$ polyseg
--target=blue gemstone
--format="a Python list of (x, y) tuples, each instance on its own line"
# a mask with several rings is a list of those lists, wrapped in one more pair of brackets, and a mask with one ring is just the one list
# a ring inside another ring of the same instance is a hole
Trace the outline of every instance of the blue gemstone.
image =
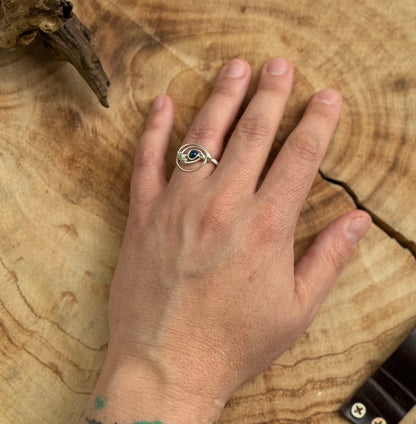
[(195, 159), (199, 154), (200, 153), (196, 150), (191, 150), (188, 155), (189, 159)]

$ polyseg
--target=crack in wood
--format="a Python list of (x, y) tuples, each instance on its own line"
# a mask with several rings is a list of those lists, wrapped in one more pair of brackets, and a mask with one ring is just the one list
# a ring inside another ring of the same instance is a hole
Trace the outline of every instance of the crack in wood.
[(360, 201), (358, 197), (353, 190), (348, 184), (344, 182), (330, 177), (326, 175), (319, 169), (319, 174), (325, 181), (343, 188), (351, 198), (357, 208), (366, 212), (370, 215), (372, 219), (374, 224), (378, 227), (390, 237), (396, 240), (402, 247), (406, 249), (416, 258), (416, 242), (412, 241), (407, 238), (401, 233), (396, 230), (373, 211), (369, 209)]

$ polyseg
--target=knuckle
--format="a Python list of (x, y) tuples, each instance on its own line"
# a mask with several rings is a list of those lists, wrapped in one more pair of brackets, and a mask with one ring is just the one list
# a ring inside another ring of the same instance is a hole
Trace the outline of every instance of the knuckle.
[(270, 134), (271, 130), (271, 124), (265, 119), (260, 117), (258, 118), (249, 118), (243, 119), (240, 123), (237, 128), (237, 134), (241, 137), (248, 140), (254, 144), (263, 144), (265, 138)]
[(202, 124), (193, 124), (187, 134), (186, 139), (188, 143), (198, 143), (202, 140), (211, 141), (217, 139), (218, 133), (214, 125)]
[(236, 90), (232, 85), (228, 84), (219, 83), (214, 86), (213, 91), (213, 96), (225, 97), (229, 98), (233, 98), (237, 95)]
[(291, 151), (292, 155), (297, 159), (309, 163), (314, 162), (320, 158), (321, 152), (321, 145), (320, 141), (318, 137), (312, 133), (308, 132), (302, 132), (293, 135), (288, 141), (288, 146)]
[(223, 234), (229, 224), (228, 215), (229, 212), (218, 203), (216, 205), (206, 209), (202, 216), (201, 223), (201, 227), (204, 233), (215, 234)]
[(338, 243), (334, 243), (330, 252), (329, 253), (328, 258), (331, 264), (335, 270), (337, 274), (340, 274), (343, 268), (344, 268), (345, 260), (344, 250), (342, 248)]
[(268, 227), (273, 225), (276, 220), (277, 216), (279, 215), (277, 207), (270, 202), (268, 202), (264, 201), (260, 210), (256, 218), (260, 225)]
[(144, 126), (144, 134), (148, 133), (152, 135), (156, 132), (158, 132), (163, 131), (166, 127), (166, 122), (167, 122), (165, 118), (159, 114), (150, 113), (150, 114), (146, 120)]
[(265, 78), (261, 83), (261, 88), (260, 90), (266, 93), (271, 93), (269, 94), (275, 96), (277, 95), (275, 94), (280, 95), (286, 91), (287, 91), (287, 84), (279, 78), (275, 78), (274, 77), (270, 78)]
[(234, 208), (234, 198), (224, 193), (214, 196), (213, 196), (207, 207), (205, 207), (200, 219), (200, 225), (203, 232), (213, 234), (220, 234), (225, 232), (230, 226)]
[(145, 128), (145, 132), (143, 133), (151, 135), (153, 133), (160, 131), (164, 128), (164, 124), (165, 123), (161, 122), (153, 117), (153, 119), (149, 118), (146, 123)]
[(152, 149), (143, 149), (136, 154), (134, 161), (134, 167), (135, 169), (139, 169), (153, 167), (159, 164), (159, 157), (157, 153)]

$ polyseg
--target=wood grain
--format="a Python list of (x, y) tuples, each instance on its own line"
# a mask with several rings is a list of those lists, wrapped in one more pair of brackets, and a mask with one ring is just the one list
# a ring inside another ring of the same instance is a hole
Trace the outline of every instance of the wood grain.
[[(94, 385), (105, 354), (107, 339), (106, 303), (128, 211), (128, 187), (135, 147), (152, 99), (161, 92), (169, 94), (175, 101), (176, 119), (168, 161), (172, 170), (174, 153), (196, 113), (209, 94), (217, 71), (232, 57), (241, 56), (253, 65), (252, 94), (260, 66), (271, 56), (281, 55), (291, 59), (296, 69), (294, 93), (276, 140), (284, 141), (313, 92), (328, 86), (341, 90), (345, 105), (339, 129), (321, 169), (324, 176), (342, 181), (379, 220), (365, 238), (308, 332), (268, 370), (238, 391), (221, 416), (221, 423), (312, 423), (346, 423), (336, 411), (400, 343), (416, 322), (416, 265), (412, 251), (416, 238), (414, 214), (416, 165), (413, 146), (415, 99), (411, 69), (415, 69), (413, 17), (416, 11), (414, 1), (391, 2), (315, 0), (313, 7), (301, 1), (286, 2), (273, 0), (221, 2), (217, 0), (152, 0), (136, 2), (129, 0), (74, 1), (75, 11), (93, 31), (93, 43), (112, 82), (109, 111), (101, 108), (83, 80), (70, 66), (52, 60), (41, 45), (35, 51), (22, 47), (12, 52), (0, 52), (0, 288), (0, 423), (73, 423), (78, 417)], [(339, 214), (356, 207), (345, 190), (318, 176), (297, 228), (296, 254), (298, 258), (321, 228)], [(399, 244), (394, 237), (405, 239), (408, 249)], [(415, 411), (407, 420), (416, 420)]]

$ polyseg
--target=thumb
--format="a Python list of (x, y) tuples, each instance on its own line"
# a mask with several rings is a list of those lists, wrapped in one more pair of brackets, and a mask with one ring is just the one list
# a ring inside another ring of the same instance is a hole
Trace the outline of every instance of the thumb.
[(305, 309), (305, 313), (312, 319), (317, 312), (321, 304), (328, 294), (345, 265), (352, 255), (356, 246), (369, 228), (371, 224), (371, 217), (366, 213), (360, 210), (354, 210), (339, 217), (332, 222), (325, 228), (321, 232), (317, 237), (314, 242), (295, 266), (295, 275), (296, 291), (300, 302)]

